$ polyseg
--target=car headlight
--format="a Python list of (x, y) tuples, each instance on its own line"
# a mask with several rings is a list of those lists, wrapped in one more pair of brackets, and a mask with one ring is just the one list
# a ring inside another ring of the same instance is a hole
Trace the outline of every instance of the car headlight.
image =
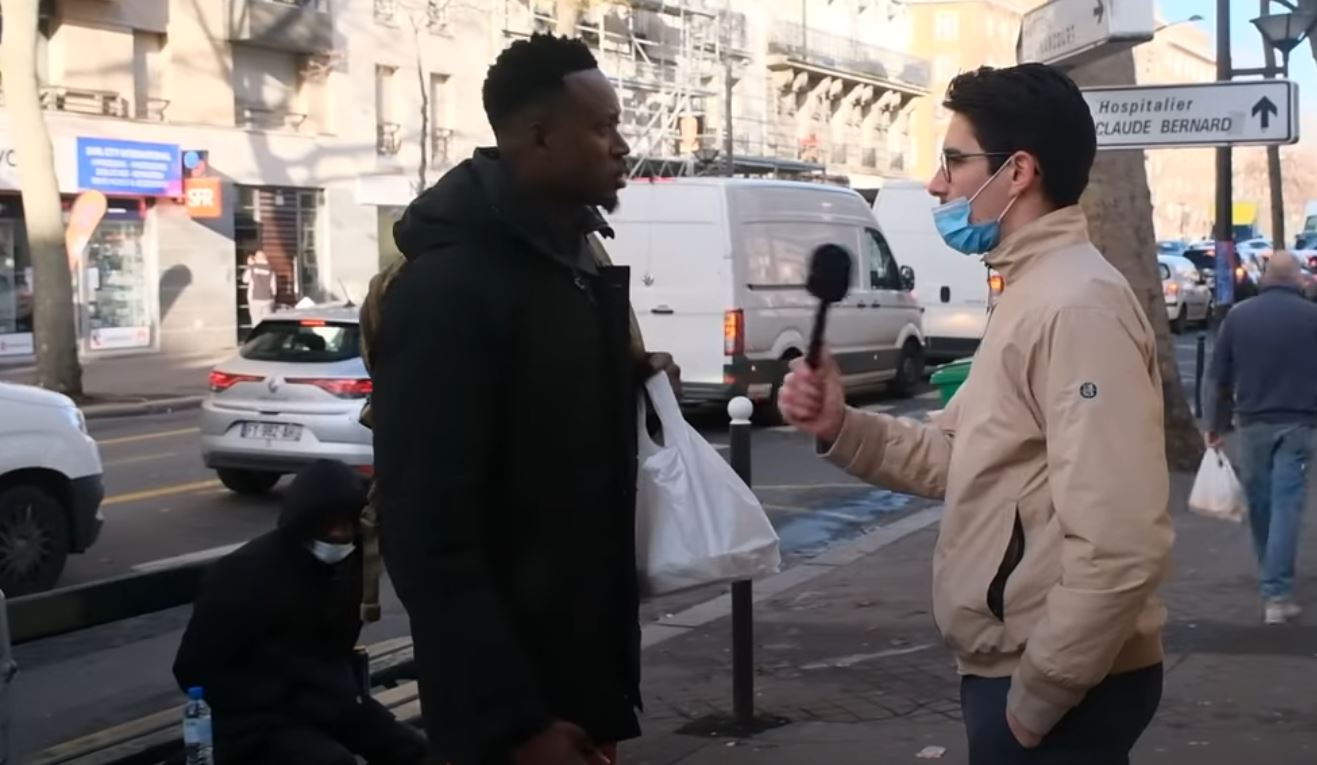
[(82, 411), (76, 407), (69, 407), (64, 410), (70, 424), (84, 434), (88, 434), (86, 419)]

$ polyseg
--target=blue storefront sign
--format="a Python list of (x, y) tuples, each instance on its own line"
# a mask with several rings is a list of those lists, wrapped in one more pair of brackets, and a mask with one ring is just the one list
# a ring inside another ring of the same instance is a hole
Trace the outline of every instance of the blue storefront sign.
[(98, 190), (107, 194), (178, 197), (182, 195), (182, 171), (179, 145), (83, 137), (77, 137), (78, 187), (83, 190)]

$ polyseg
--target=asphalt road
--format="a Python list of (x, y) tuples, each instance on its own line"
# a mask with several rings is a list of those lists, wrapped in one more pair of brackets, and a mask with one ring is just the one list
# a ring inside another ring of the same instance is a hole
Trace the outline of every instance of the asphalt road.
[[(224, 490), (200, 461), (195, 411), (145, 417), (92, 421), (91, 430), (101, 447), (106, 471), (105, 526), (100, 541), (88, 554), (71, 558), (60, 585), (81, 583), (169, 564), (180, 556), (209, 555), (268, 531), (278, 518), (279, 489), (264, 498), (237, 497)], [(14, 732), (18, 754), (36, 751), (66, 739), (159, 710), (180, 701), (169, 668), (190, 609), (183, 608), (16, 648), (15, 657), (22, 668), (12, 688)], [(864, 486), (814, 457), (810, 441), (786, 428), (759, 428), (754, 433), (754, 484), (781, 538), (787, 565), (920, 507), (925, 503)], [(362, 641), (368, 643), (407, 634), (406, 615), (385, 582), (383, 621), (366, 628)], [(870, 409), (920, 418), (940, 405), (934, 392), (928, 391), (911, 400), (876, 398), (855, 402)], [(1177, 338), (1177, 359), (1187, 391), (1192, 392), (1196, 332)], [(726, 444), (726, 416), (712, 411), (692, 419), (714, 445)], [(645, 605), (646, 620), (699, 601), (712, 593), (696, 593)]]

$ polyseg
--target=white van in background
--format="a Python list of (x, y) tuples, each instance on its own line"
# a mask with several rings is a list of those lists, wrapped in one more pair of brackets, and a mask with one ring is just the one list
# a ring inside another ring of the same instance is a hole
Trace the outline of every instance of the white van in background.
[(925, 363), (920, 310), (910, 292), (915, 275), (897, 264), (864, 199), (850, 189), (813, 183), (721, 178), (641, 179), (622, 191), (619, 210), (609, 218), (616, 237), (605, 244), (615, 263), (631, 267), (631, 300), (648, 347), (672, 353), (682, 367), (685, 404), (720, 402), (744, 394), (760, 403), (756, 410), (771, 420), (775, 412), (774, 399), (790, 360), (805, 353), (817, 303), (805, 289), (810, 255), (821, 243), (841, 244), (857, 258), (851, 293), (831, 310), (826, 337), (843, 370), (850, 391), (887, 385), (906, 393), (920, 383)]
[(971, 356), (979, 344), (986, 326), (990, 295), (989, 274), (982, 257), (965, 255), (947, 246), (933, 225), (932, 210), (938, 203), (921, 182), (909, 180), (889, 180), (878, 190), (861, 192), (872, 201), (875, 216), (898, 259), (918, 272), (919, 284), (916, 293), (919, 304), (925, 309), (923, 327), (927, 342), (927, 355), (930, 361), (948, 361)]

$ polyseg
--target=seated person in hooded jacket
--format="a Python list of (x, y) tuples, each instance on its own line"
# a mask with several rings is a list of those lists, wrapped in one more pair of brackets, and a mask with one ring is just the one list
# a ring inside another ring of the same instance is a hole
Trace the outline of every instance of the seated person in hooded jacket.
[(277, 529), (256, 539), (219, 561), (210, 573), (195, 606), (173, 668), (180, 688), (201, 686), (212, 709), (216, 761), (220, 765), (266, 763), (285, 765), (355, 765), (357, 754), (373, 765), (417, 765), (427, 754), (423, 735), (397, 720), (369, 695), (355, 648), (361, 631), (362, 557), (356, 543), (360, 513), (366, 501), (365, 483), (344, 464), (323, 459), (300, 472), (287, 491)]

